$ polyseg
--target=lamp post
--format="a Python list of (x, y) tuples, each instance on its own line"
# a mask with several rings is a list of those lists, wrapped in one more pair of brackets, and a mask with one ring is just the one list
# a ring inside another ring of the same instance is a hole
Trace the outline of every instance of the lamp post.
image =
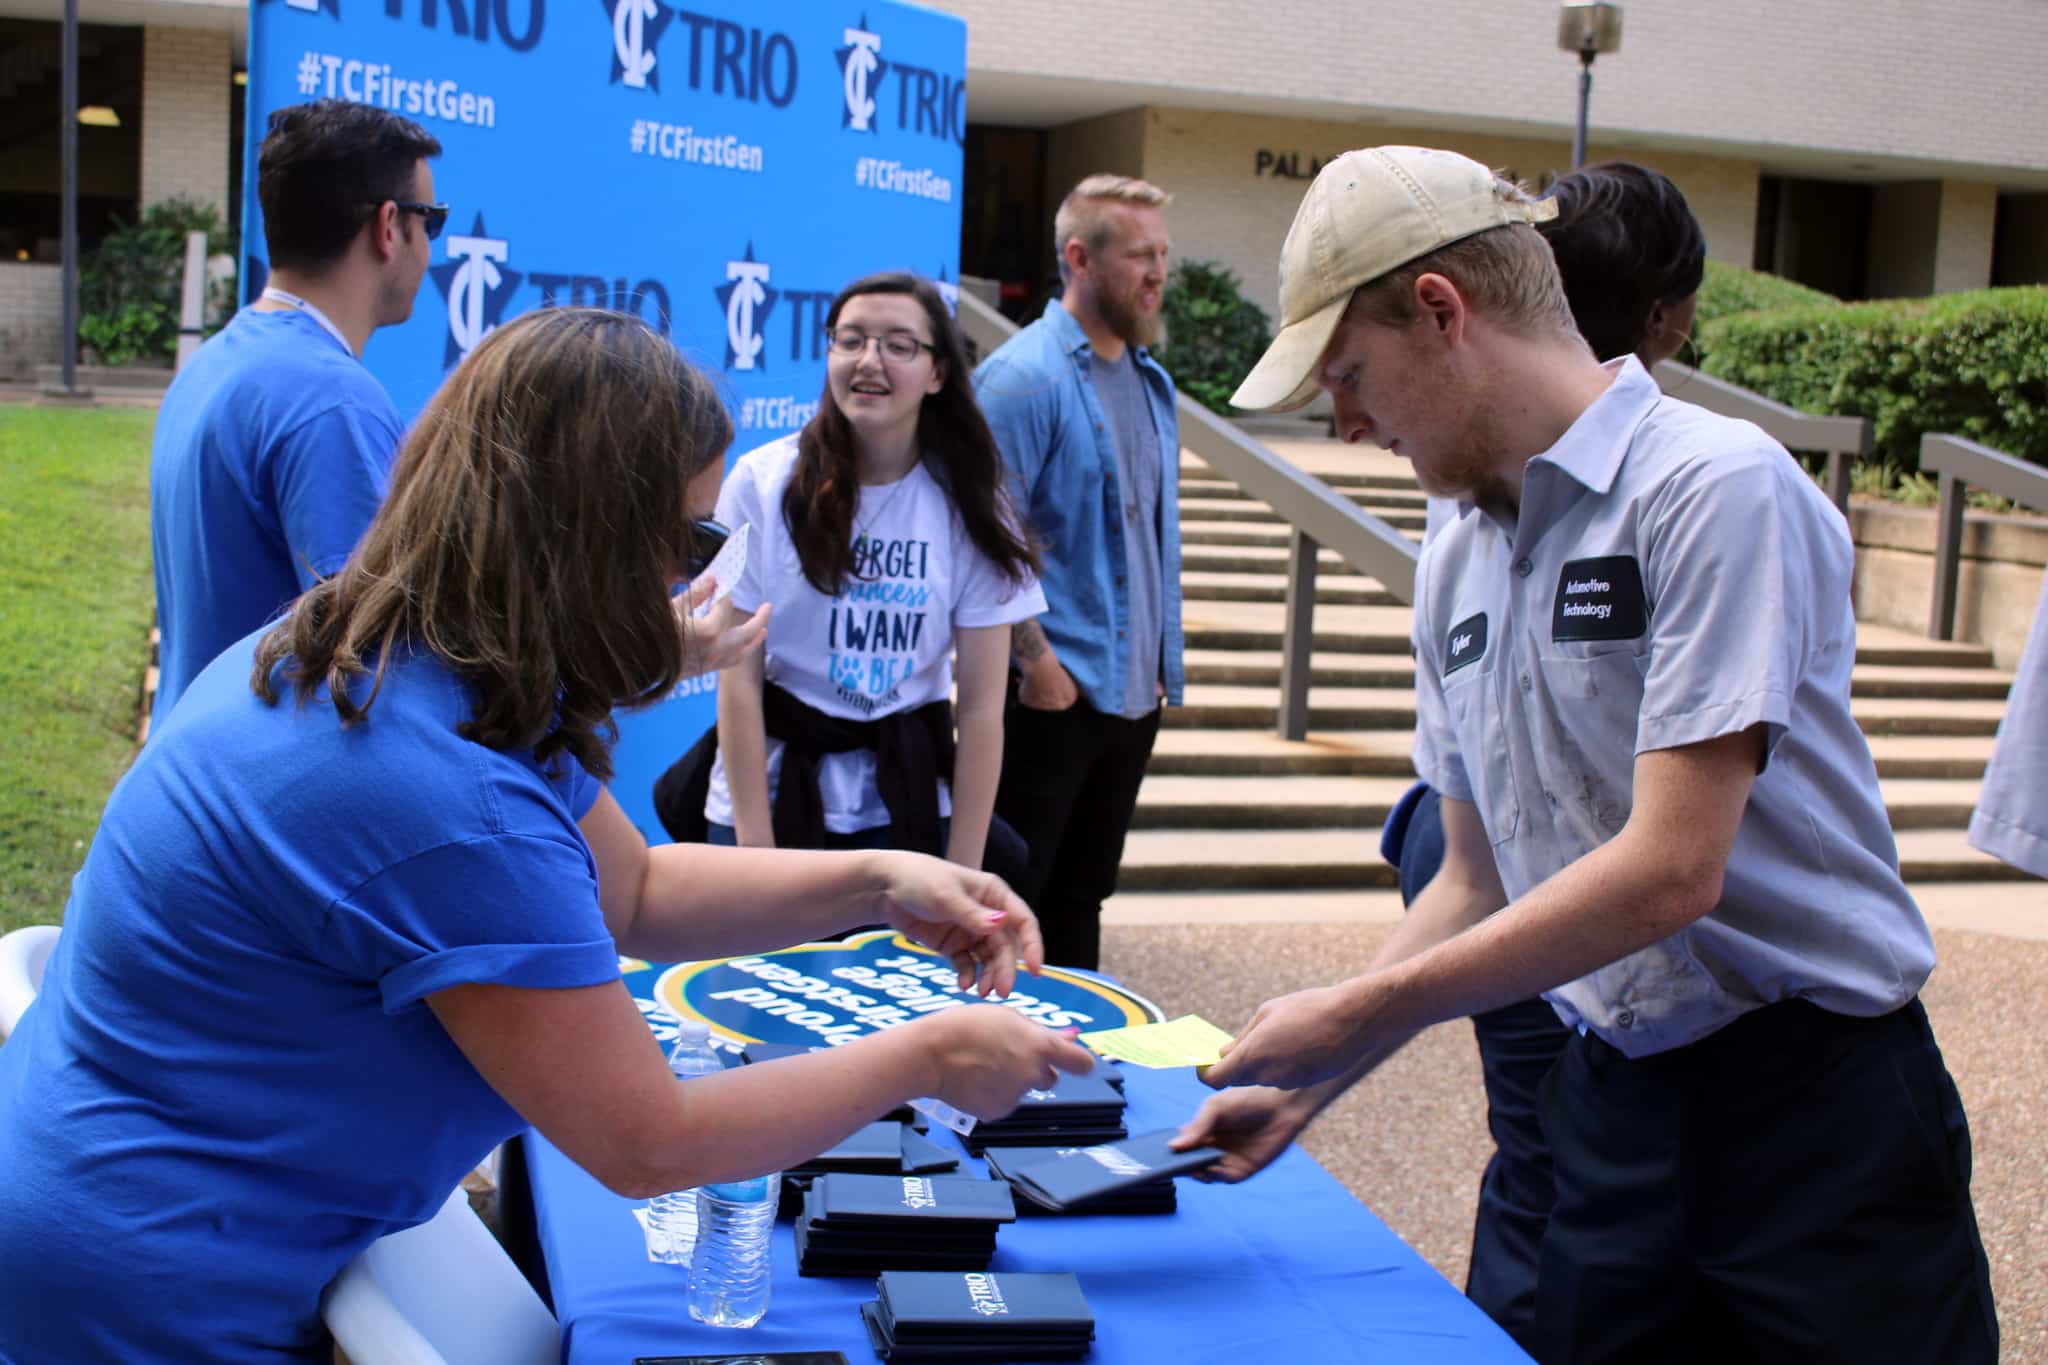
[(1621, 6), (1608, 0), (1566, 0), (1559, 9), (1558, 48), (1578, 54), (1581, 64), (1578, 115), (1573, 146), (1572, 169), (1578, 170), (1585, 162), (1589, 105), (1593, 63), (1597, 55), (1619, 51), (1623, 19)]

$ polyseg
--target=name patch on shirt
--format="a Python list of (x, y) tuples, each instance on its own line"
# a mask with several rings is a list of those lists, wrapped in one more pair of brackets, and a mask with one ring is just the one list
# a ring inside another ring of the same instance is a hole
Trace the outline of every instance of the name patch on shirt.
[(1444, 676), (1448, 675), (1479, 660), (1485, 653), (1487, 641), (1487, 616), (1482, 612), (1454, 625), (1446, 638)]
[(1637, 557), (1624, 555), (1574, 560), (1563, 565), (1553, 608), (1553, 638), (1554, 642), (1635, 639), (1645, 635), (1648, 614)]

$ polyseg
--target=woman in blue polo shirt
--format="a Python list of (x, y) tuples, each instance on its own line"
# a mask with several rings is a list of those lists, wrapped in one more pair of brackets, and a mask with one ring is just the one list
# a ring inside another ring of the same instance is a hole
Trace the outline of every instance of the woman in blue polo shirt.
[(425, 1220), (488, 1148), (531, 1123), (613, 1189), (632, 1197), (775, 1170), (811, 1155), (908, 1097), (932, 1093), (969, 1112), (994, 1113), (1087, 1058), (1074, 1045), (1004, 1009), (957, 1009), (845, 1047), (677, 1085), (618, 975), (618, 957), (691, 958), (753, 952), (879, 918), (934, 947), (993, 992), (1041, 956), (1032, 914), (994, 878), (917, 854), (648, 848), (604, 789), (612, 710), (664, 696), (686, 674), (730, 662), (759, 641), (766, 613), (710, 641), (682, 630), (669, 594), (693, 564), (690, 518), (713, 501), (731, 425), (709, 384), (643, 323), (596, 309), (547, 309), (502, 326), (451, 376), (403, 447), (386, 501), (348, 565), (206, 668), (110, 798), (37, 1001), (0, 1058), (0, 1361), (266, 1361), (319, 1356), (321, 1288), (376, 1236)]

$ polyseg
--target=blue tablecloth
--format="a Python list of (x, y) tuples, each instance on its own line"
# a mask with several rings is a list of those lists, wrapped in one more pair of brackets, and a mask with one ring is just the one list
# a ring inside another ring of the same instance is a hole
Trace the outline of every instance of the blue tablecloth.
[[(1173, 1216), (1025, 1218), (1000, 1229), (994, 1271), (1074, 1271), (1098, 1321), (1092, 1365), (1242, 1365), (1246, 1362), (1345, 1362), (1528, 1363), (1513, 1342), (1297, 1146), (1252, 1181), (1235, 1187), (1179, 1181), (1179, 1211)], [(873, 1279), (798, 1277), (790, 1223), (778, 1222), (773, 1241), (773, 1288), (767, 1316), (752, 1330), (706, 1328), (687, 1316), (684, 1272), (648, 1261), (632, 1203), (610, 1192), (535, 1133), (526, 1139), (538, 1234), (563, 1335), (565, 1361), (575, 1365), (630, 1365), (636, 1356), (833, 1348), (857, 1365), (875, 1360), (858, 1316), (858, 1304), (876, 1297)], [(1208, 1092), (1190, 1072), (1129, 1069), (1127, 1124), (1133, 1134), (1181, 1124)], [(981, 1174), (981, 1162), (964, 1157), (961, 1173)]]

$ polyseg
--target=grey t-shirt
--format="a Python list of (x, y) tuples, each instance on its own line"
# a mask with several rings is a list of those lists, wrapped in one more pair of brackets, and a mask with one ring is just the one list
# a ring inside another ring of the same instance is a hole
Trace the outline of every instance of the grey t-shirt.
[(1159, 528), (1162, 453), (1142, 376), (1138, 372), (1128, 348), (1115, 363), (1093, 357), (1090, 374), (1115, 446), (1118, 490), (1124, 505), (1125, 574), (1130, 612), (1126, 641), (1128, 662), (1121, 714), (1133, 720), (1150, 714), (1158, 707), (1163, 633), (1163, 577)]

